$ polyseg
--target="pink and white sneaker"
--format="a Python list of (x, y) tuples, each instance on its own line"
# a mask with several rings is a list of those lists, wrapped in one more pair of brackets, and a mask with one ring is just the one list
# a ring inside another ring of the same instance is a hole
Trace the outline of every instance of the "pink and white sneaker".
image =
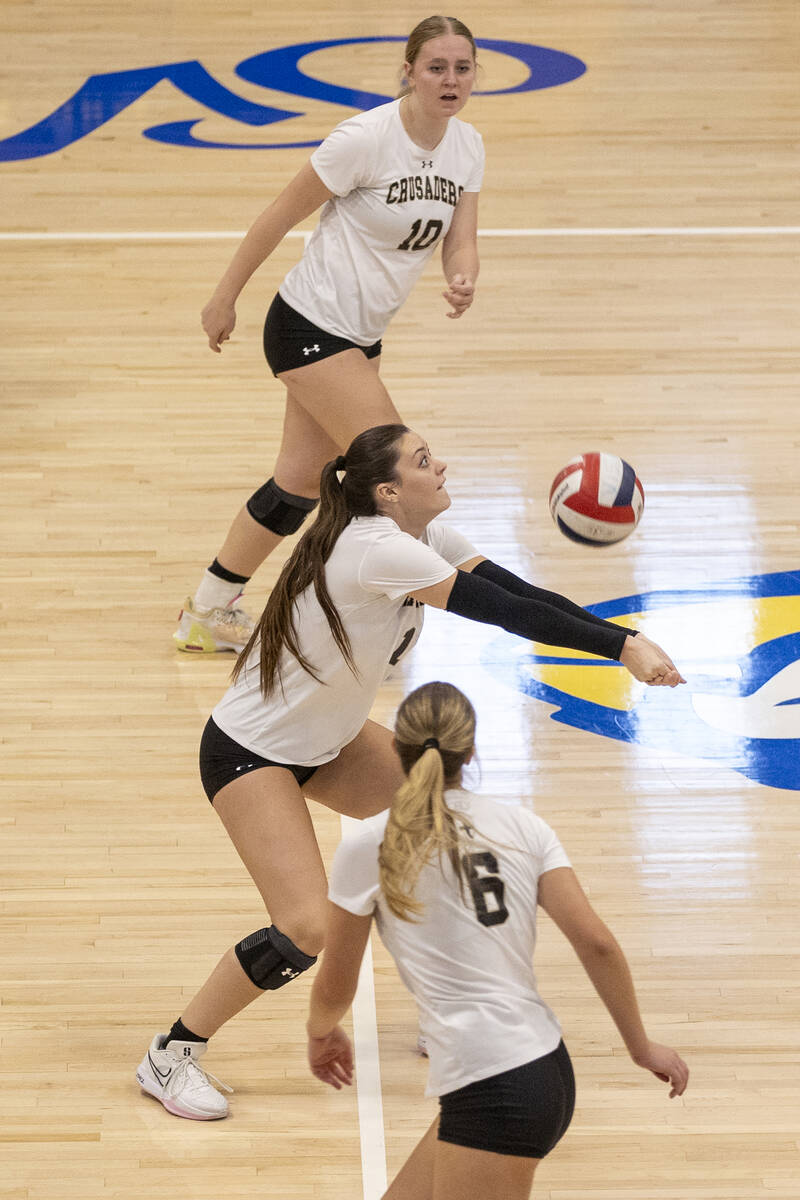
[[(173, 1041), (166, 1047), (167, 1035), (157, 1033), (137, 1071), (137, 1079), (143, 1091), (159, 1100), (172, 1115), (195, 1120), (213, 1120), (227, 1117), (229, 1110), (227, 1099), (209, 1082), (209, 1076), (199, 1066), (197, 1061), (206, 1051), (207, 1043)], [(234, 1090), (212, 1075), (212, 1079), (229, 1094)]]

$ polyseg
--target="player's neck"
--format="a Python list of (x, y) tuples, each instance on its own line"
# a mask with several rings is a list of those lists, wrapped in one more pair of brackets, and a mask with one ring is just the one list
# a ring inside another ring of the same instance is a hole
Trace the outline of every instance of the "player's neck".
[(395, 508), (391, 511), (379, 511), (377, 515), (389, 517), (402, 531), (418, 539), (422, 536), (433, 516), (423, 517), (408, 514)]
[(435, 150), (446, 133), (449, 118), (443, 119), (426, 115), (414, 94), (410, 93), (405, 96), (401, 102), (399, 108), (401, 121), (406, 132), (414, 144), (425, 150)]
[(414, 519), (404, 515), (395, 516), (393, 513), (392, 518), (398, 525), (402, 532), (406, 533), (417, 539), (421, 538), (432, 518), (426, 520), (422, 518)]

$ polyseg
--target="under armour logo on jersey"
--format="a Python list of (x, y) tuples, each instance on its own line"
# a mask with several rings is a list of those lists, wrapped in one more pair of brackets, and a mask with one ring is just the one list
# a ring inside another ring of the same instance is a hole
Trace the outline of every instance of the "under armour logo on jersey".
[(304, 347), (303, 352), (305, 356), (309, 356), (310, 354), (315, 352), (319, 352), (320, 348), (316, 343), (312, 347)]
[(433, 167), (433, 160), (421, 160), (421, 164), (423, 168), (428, 167)]
[(290, 978), (298, 977), (297, 976), (301, 972), (293, 970), (291, 967), (285, 967), (281, 972), (281, 976), (287, 976)]

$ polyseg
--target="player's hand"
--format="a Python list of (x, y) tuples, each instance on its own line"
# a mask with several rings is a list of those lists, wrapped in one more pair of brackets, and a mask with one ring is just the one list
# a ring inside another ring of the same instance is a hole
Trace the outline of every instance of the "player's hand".
[(351, 1043), (341, 1026), (336, 1026), (327, 1036), (317, 1038), (309, 1036), (308, 1045), (308, 1059), (311, 1070), (314, 1076), (338, 1090), (344, 1085), (351, 1085), (353, 1077), (353, 1052)]
[(673, 1098), (683, 1094), (687, 1086), (689, 1078), (689, 1070), (687, 1065), (677, 1052), (669, 1047), (653, 1042), (649, 1042), (645, 1053), (634, 1058), (636, 1065), (651, 1071), (659, 1079), (671, 1085), (669, 1097)]
[(222, 344), (229, 339), (236, 323), (236, 314), (234, 304), (213, 297), (203, 310), (201, 316), (202, 327), (207, 335), (209, 347), (216, 353), (220, 353)]
[(474, 283), (464, 275), (456, 274), (450, 282), (447, 289), (442, 293), (443, 297), (451, 307), (451, 311), (447, 312), (446, 316), (451, 319), (457, 319), (469, 308), (473, 301), (475, 289)]
[(640, 632), (637, 636), (627, 636), (619, 660), (636, 679), (652, 686), (664, 686), (673, 687), (686, 682), (670, 658), (662, 649)]

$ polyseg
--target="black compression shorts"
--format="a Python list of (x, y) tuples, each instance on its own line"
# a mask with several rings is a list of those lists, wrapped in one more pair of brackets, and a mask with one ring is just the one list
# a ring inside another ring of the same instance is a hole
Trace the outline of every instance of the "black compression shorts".
[(552, 1150), (567, 1130), (573, 1115), (575, 1100), (575, 1080), (569, 1055), (562, 1040), (555, 1051), (541, 1058), (441, 1096), (438, 1140), (494, 1153), (541, 1159)]
[(310, 364), (352, 348), (360, 350), (368, 360), (380, 355), (382, 347), (380, 339), (369, 347), (362, 347), (351, 341), (321, 329), (288, 305), (278, 293), (275, 297), (268, 311), (265, 322), (263, 336), (264, 353), (273, 375)]
[(208, 799), (213, 804), (215, 796), (224, 786), (245, 774), (263, 767), (280, 767), (290, 771), (301, 787), (316, 771), (318, 767), (275, 762), (258, 755), (242, 746), (225, 734), (210, 717), (202, 734), (199, 753), (201, 780)]

